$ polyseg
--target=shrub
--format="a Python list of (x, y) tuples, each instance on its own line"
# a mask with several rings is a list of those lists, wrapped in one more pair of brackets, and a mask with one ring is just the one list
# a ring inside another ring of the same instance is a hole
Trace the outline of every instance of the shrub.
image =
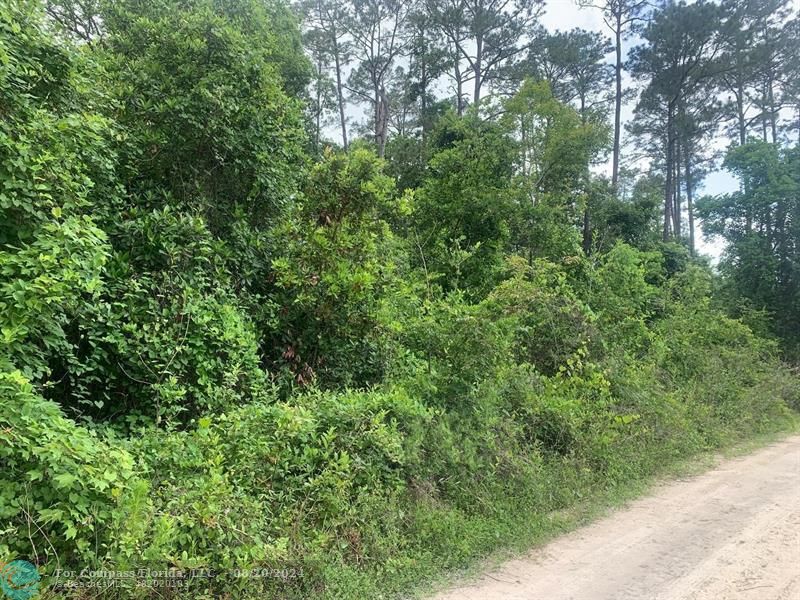
[(397, 255), (393, 234), (380, 216), (393, 204), (394, 181), (383, 174), (383, 163), (370, 151), (358, 149), (349, 154), (326, 152), (321, 162), (312, 169), (302, 198), (292, 216), (275, 234), (285, 243), (272, 261), (274, 288), (270, 299), (274, 311), (268, 324), (270, 332), (266, 353), (282, 376), (281, 381), (288, 389), (305, 386), (314, 381), (321, 387), (363, 386), (379, 382), (384, 374), (383, 330), (379, 315), (381, 305), (395, 282), (395, 267), (403, 259)]
[(467, 413), (472, 410), (475, 399), (472, 393), (474, 386), (484, 379), (492, 377), (502, 365), (508, 364), (511, 360), (513, 338), (511, 329), (507, 323), (493, 319), (489, 311), (483, 306), (470, 304), (458, 293), (451, 293), (443, 298), (420, 302), (411, 314), (405, 315), (398, 335), (400, 344), (411, 352), (422, 363), (411, 379), (406, 382), (412, 392), (420, 395), (428, 404)]
[[(291, 403), (256, 403), (211, 417), (201, 417), (189, 431), (146, 431), (129, 445), (152, 492), (141, 508), (132, 507), (134, 525), (121, 526), (115, 555), (118, 564), (174, 565), (183, 568), (204, 567), (223, 570), (215, 581), (197, 582), (197, 593), (207, 585), (209, 590), (233, 592), (248, 582), (234, 577), (234, 569), (293, 565), (312, 570), (332, 553), (363, 561), (381, 551), (381, 540), (374, 520), (401, 494), (412, 470), (418, 469), (424, 427), (431, 419), (429, 412), (400, 389), (382, 392), (310, 393)], [(276, 582), (248, 583), (248, 594)]]
[(79, 426), (63, 417), (57, 405), (38, 396), (29, 381), (18, 371), (0, 373), (0, 527), (3, 534), (0, 543), (0, 556), (25, 556), (47, 566), (96, 564), (109, 555), (112, 542), (110, 534), (114, 519), (122, 513), (121, 505), (137, 485), (133, 458), (119, 440), (105, 439), (94, 430)]
[(537, 259), (531, 267), (522, 258), (516, 257), (508, 261), (512, 276), (494, 289), (485, 302), (489, 320), (507, 320), (514, 333), (514, 352), (517, 362), (533, 363), (543, 374), (555, 374), (577, 350), (590, 342), (595, 331), (593, 325), (594, 317), (589, 308), (578, 299), (568, 282), (566, 273), (556, 265), (543, 259)]

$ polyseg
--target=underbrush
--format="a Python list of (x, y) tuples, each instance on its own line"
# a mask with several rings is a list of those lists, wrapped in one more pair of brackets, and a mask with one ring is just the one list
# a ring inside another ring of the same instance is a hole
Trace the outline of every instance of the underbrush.
[[(31, 549), (49, 565), (104, 568), (117, 571), (172, 568), (214, 572), (215, 577), (194, 577), (172, 593), (194, 597), (357, 598), (394, 597), (449, 570), (462, 568), (499, 548), (530, 543), (568, 526), (558, 515), (586, 502), (634, 486), (679, 460), (759, 434), (786, 429), (795, 424), (800, 382), (775, 360), (753, 360), (759, 341), (714, 352), (675, 323), (658, 347), (636, 362), (625, 356), (608, 356), (602, 365), (575, 358), (563, 371), (547, 377), (528, 364), (502, 366), (467, 391), (458, 406), (442, 407), (416, 399), (400, 385), (368, 391), (306, 393), (283, 402), (256, 403), (200, 419), (184, 430), (144, 428), (124, 440), (62, 419), (40, 421), (31, 416), (57, 411), (55, 404), (34, 397), (21, 375), (3, 375), (3, 391), (15, 394), (17, 410), (3, 415), (3, 499), (3, 555), (30, 555)], [(701, 360), (689, 375), (674, 357), (675, 344), (689, 341)], [(154, 591), (125, 586), (104, 592), (111, 597), (147, 597)], [(727, 322), (729, 335), (741, 334), (738, 323)], [(54, 568), (46, 581), (57, 585)]]
[[(596, 269), (512, 260), (505, 280), (482, 302), (469, 303), (456, 293), (436, 299), (400, 299), (383, 342), (391, 359), (386, 382), (370, 389), (329, 391), (309, 389), (282, 397), (264, 385), (256, 396), (237, 395), (231, 386), (220, 410), (159, 422), (142, 414), (121, 424), (67, 420), (57, 402), (45, 399), (19, 370), (0, 374), (4, 410), (0, 415), (0, 555), (29, 557), (39, 565), (53, 594), (86, 597), (92, 578), (65, 578), (64, 571), (151, 572), (151, 578), (116, 578), (102, 594), (113, 597), (343, 598), (394, 597), (501, 548), (534, 542), (568, 525), (570, 510), (631, 489), (677, 462), (746, 438), (794, 427), (800, 402), (800, 379), (779, 360), (775, 345), (709, 308), (707, 282), (700, 271), (688, 269), (657, 287), (649, 282), (660, 277), (652, 257), (620, 245)], [(167, 590), (157, 585), (165, 568), (183, 572)]]

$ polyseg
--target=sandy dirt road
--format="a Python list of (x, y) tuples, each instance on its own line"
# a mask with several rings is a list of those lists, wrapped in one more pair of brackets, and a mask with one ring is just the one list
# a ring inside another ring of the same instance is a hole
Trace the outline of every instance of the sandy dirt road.
[(708, 473), (659, 485), (652, 493), (605, 518), (532, 551), (527, 557), (510, 561), (474, 581), (438, 594), (437, 600), (800, 600), (800, 436), (793, 436), (744, 457), (727, 460)]

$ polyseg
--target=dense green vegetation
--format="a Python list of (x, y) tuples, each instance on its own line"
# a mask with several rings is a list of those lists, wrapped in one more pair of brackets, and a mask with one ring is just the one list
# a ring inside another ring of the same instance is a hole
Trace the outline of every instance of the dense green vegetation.
[[(796, 140), (797, 79), (790, 72), (796, 25), (775, 1), (669, 4), (648, 14), (645, 4), (615, 2), (600, 8), (621, 35), (634, 26), (641, 40), (626, 67), (643, 85), (631, 134), (651, 160), (649, 169), (624, 169), (618, 121), (620, 95), (606, 93), (615, 73), (602, 61), (610, 47), (602, 35), (576, 31), (551, 35), (536, 28), (536, 4), (480, 1), (481, 19), (450, 2), (325, 1), (294, 9), (272, 0), (154, 0), (74, 1), (0, 0), (0, 561), (23, 557), (36, 564), (55, 594), (86, 598), (87, 588), (58, 589), (57, 570), (210, 569), (169, 591), (118, 579), (110, 597), (388, 598), (508, 543), (547, 531), (547, 516), (600, 493), (652, 477), (674, 461), (750, 436), (793, 427), (800, 409), (800, 381), (794, 368), (800, 336), (800, 155)], [(713, 153), (708, 141), (727, 124), (735, 133), (723, 164), (741, 180), (741, 191), (693, 200)], [(694, 216), (728, 244), (718, 271), (695, 253)], [(350, 94), (367, 107), (366, 121), (355, 137), (348, 129)], [(610, 180), (593, 172), (609, 151), (614, 157)], [(327, 119), (333, 119), (342, 144), (325, 141)], [(740, 105), (708, 102), (731, 88)], [(435, 92), (453, 69), (454, 96)]]

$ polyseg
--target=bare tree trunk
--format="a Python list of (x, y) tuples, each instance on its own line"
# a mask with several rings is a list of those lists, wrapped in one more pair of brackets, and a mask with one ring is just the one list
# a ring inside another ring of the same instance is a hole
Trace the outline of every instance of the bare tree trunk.
[(316, 113), (315, 118), (314, 147), (314, 152), (319, 152), (319, 148), (321, 132), (321, 118), (322, 110), (321, 106), (322, 92), (321, 78), (322, 70), (322, 59), (319, 57), (317, 64), (316, 98), (316, 105), (315, 109)]
[(583, 249), (586, 256), (590, 255), (592, 248), (590, 214), (588, 204), (588, 197), (587, 200), (587, 205), (584, 210), (583, 221)]
[(666, 178), (664, 194), (664, 211), (663, 234), (663, 241), (669, 241), (671, 230), (673, 191), (673, 163), (674, 143), (673, 120), (673, 107), (671, 101), (668, 107), (667, 123), (666, 164)]
[(522, 172), (523, 176), (528, 177), (530, 172), (529, 165), (528, 151), (527, 140), (527, 129), (525, 125), (524, 117), (520, 116), (520, 123), (522, 154), (523, 152), (522, 163)]
[(691, 159), (690, 152), (685, 149), (684, 151), (685, 171), (687, 210), (689, 234), (689, 249), (691, 257), (695, 255), (695, 230), (693, 208), (693, 195), (691, 169)]
[(381, 87), (376, 97), (376, 108), (375, 135), (379, 158), (384, 158), (388, 132), (389, 108), (388, 99), (385, 88)]
[[(765, 87), (765, 96), (766, 104), (769, 108), (769, 122), (771, 130), (772, 139), (772, 143), (778, 143), (777, 130), (777, 113), (775, 104), (773, 84), (775, 79), (774, 64), (775, 55), (770, 51), (768, 62), (767, 75), (767, 81)], [(764, 28), (764, 40), (768, 47), (771, 47), (771, 39), (769, 26)]]
[(612, 185), (615, 191), (618, 187), (620, 155), (621, 131), (622, 84), (622, 35), (621, 10), (616, 14), (616, 21), (615, 40), (616, 46), (615, 50), (616, 54), (615, 75), (615, 104), (614, 133), (612, 167)]
[(373, 77), (373, 124), (373, 134), (377, 151), (380, 147), (380, 120), (381, 116), (380, 112), (381, 108), (381, 101), (380, 90)]
[(681, 214), (681, 157), (682, 145), (679, 140), (676, 140), (675, 147), (675, 157), (674, 164), (675, 174), (674, 197), (673, 220), (673, 227), (674, 235), (677, 239), (681, 238), (682, 231)]
[(420, 111), (420, 118), (421, 138), (423, 149), (425, 146), (428, 127), (427, 102), (428, 77), (427, 72), (427, 46), (424, 28), (421, 32), (422, 58), (420, 69), (421, 78)]
[(454, 56), (454, 69), (457, 91), (457, 113), (460, 118), (463, 114), (463, 83), (460, 65), (460, 58), (458, 54), (458, 50), (456, 48)]
[[(583, 249), (586, 256), (590, 254), (592, 249), (591, 228), (591, 220), (588, 195), (587, 197), (583, 216)], [(581, 121), (583, 125), (586, 125), (586, 99), (584, 94), (580, 94), (580, 111)]]
[(333, 40), (335, 68), (336, 74), (337, 97), (337, 101), (339, 109), (340, 124), (342, 136), (343, 147), (346, 152), (348, 149), (348, 145), (343, 88), (339, 46), (335, 36), (335, 30), (332, 34)]
[(736, 96), (737, 112), (740, 144), (745, 145), (747, 136), (745, 116), (744, 113), (744, 90), (742, 84), (738, 82), (738, 88), (736, 92)]
[(482, 82), (482, 62), (483, 38), (480, 34), (476, 39), (476, 56), (473, 69), (474, 71), (474, 85), (473, 104), (477, 107), (480, 101)]
[(771, 127), (772, 143), (778, 144), (777, 125), (777, 110), (775, 104), (772, 75), (770, 78), (768, 84), (768, 100), (770, 108), (770, 123)]

